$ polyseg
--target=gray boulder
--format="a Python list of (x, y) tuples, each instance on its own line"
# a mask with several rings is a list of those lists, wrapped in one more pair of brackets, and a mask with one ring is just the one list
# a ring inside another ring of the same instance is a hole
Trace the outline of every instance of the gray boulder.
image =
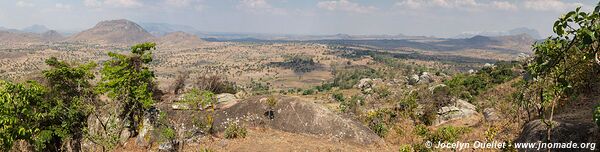
[(236, 96), (233, 94), (227, 93), (224, 93), (216, 95), (217, 101), (217, 103), (225, 103), (237, 100)]
[[(548, 124), (553, 124), (554, 128), (552, 128), (551, 133), (551, 141), (547, 141), (547, 129), (548, 125), (541, 120), (534, 120), (525, 124), (522, 131), (518, 137), (515, 142), (526, 143), (544, 142), (559, 143), (596, 143), (600, 142), (600, 135), (598, 126), (596, 124), (589, 122), (578, 122), (556, 121), (548, 122), (550, 121), (546, 120)], [(565, 151), (588, 151), (591, 149), (562, 149)], [(541, 151), (547, 151), (542, 149), (541, 149)], [(528, 149), (531, 150), (537, 150), (535, 149)], [(524, 150), (528, 151), (527, 149)]]
[(191, 109), (191, 105), (190, 105), (187, 103), (177, 102), (175, 102), (171, 104), (171, 108), (174, 110), (189, 110)]
[(450, 121), (469, 118), (470, 117), (477, 117), (476, 107), (466, 101), (459, 99), (454, 99), (454, 103), (455, 104), (439, 108), (438, 113), (437, 111), (438, 116), (435, 121), (434, 119), (433, 125), (437, 126), (445, 123)]
[(412, 76), (408, 78), (408, 83), (409, 85), (413, 85), (417, 84), (420, 80), (420, 77), (417, 75), (416, 74), (412, 75)]
[(500, 120), (500, 118), (501, 118), (499, 113), (498, 113), (496, 109), (492, 108), (485, 108), (483, 111), (483, 113), (484, 117), (487, 122), (492, 122)]

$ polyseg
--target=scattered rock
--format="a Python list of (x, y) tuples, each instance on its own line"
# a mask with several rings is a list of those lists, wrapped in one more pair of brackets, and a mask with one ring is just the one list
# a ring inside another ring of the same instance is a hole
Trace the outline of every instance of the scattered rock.
[(191, 108), (191, 107), (188, 103), (174, 102), (176, 103), (172, 103), (171, 106), (173, 110), (190, 110)]
[(423, 72), (419, 77), (418, 83), (423, 83), (428, 84), (426, 83), (431, 83), (433, 80), (429, 74), (428, 72)]
[(436, 89), (442, 87), (446, 87), (446, 85), (444, 84), (438, 84), (434, 86), (428, 88), (428, 90), (432, 92)]
[(177, 142), (166, 142), (159, 144), (158, 150), (160, 151), (158, 152), (176, 152), (177, 150), (177, 146), (178, 146)]
[(373, 80), (369, 78), (362, 78), (364, 79), (360, 79), (357, 85), (357, 88), (361, 89), (366, 88), (371, 88), (373, 84)]
[(415, 74), (411, 76), (408, 80), (408, 84), (410, 85), (414, 85), (418, 83), (420, 78), (418, 75)]
[(217, 101), (217, 103), (226, 103), (232, 101), (237, 100), (236, 96), (232, 94), (228, 93), (224, 93), (216, 95)]
[[(454, 99), (454, 105), (451, 105), (443, 107), (438, 110), (438, 116), (435, 121), (434, 119), (433, 125), (437, 126), (446, 123), (446, 122), (455, 120), (464, 119), (471, 117), (477, 117), (477, 112), (475, 111), (476, 107), (466, 101), (459, 99)], [(475, 122), (469, 122), (469, 124), (473, 124)]]
[(496, 109), (492, 108), (485, 108), (483, 111), (483, 113), (484, 117), (487, 122), (491, 122), (500, 120), (500, 116), (498, 112), (497, 113)]
[(245, 98), (247, 95), (248, 94), (244, 91), (240, 91), (236, 93), (235, 96), (236, 98), (241, 99)]
[(127, 129), (123, 129), (120, 134), (119, 141), (121, 144), (125, 144), (131, 135), (131, 132)]
[(462, 108), (471, 110), (475, 111), (476, 110), (476, 106), (466, 101), (461, 99), (456, 99), (455, 97), (454, 101), (455, 105), (459, 108)]

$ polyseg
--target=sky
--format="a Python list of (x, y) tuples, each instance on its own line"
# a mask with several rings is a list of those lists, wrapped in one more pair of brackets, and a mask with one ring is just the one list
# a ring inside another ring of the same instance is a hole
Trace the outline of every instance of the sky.
[(451, 37), (464, 33), (491, 32), (504, 31), (516, 28), (525, 27), (538, 30), (542, 36), (549, 36), (552, 32), (552, 24), (560, 15), (579, 6), (586, 10), (591, 10), (599, 2), (594, 0), (435, 0), (0, 0), (0, 27), (14, 28), (18, 29), (35, 24), (45, 25), (51, 29), (66, 31), (77, 31), (93, 27), (98, 21), (117, 19), (127, 19), (137, 22), (168, 23), (173, 24), (188, 25), (201, 31), (212, 32), (233, 32), (256, 33), (285, 34), (311, 34), (315, 35), (336, 34), (340, 33), (357, 35), (380, 34), (399, 34), (444, 37)]

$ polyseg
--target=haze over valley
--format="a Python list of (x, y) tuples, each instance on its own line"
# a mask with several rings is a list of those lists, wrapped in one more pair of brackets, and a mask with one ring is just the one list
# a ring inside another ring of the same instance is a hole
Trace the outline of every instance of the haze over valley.
[[(577, 2), (562, 0), (396, 0), (374, 1), (350, 0), (316, 0), (298, 1), (276, 0), (151, 0), (100, 0), (66, 1), (18, 0), (0, 2), (0, 106), (0, 151), (403, 151), (530, 151), (536, 147), (515, 147), (517, 143), (582, 143), (580, 148), (541, 147), (545, 151), (594, 151), (600, 139), (600, 65), (598, 17), (600, 2), (588, 0)], [(489, 143), (490, 147), (439, 147), (437, 143)]]

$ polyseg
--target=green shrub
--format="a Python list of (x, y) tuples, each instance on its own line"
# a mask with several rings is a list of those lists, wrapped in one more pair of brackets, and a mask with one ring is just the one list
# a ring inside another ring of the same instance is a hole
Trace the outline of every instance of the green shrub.
[(373, 91), (380, 96), (377, 97), (379, 98), (385, 98), (392, 94), (392, 93), (387, 86), (383, 85), (379, 85), (375, 87), (374, 86)]
[(358, 95), (354, 95), (348, 100), (344, 100), (341, 102), (339, 107), (342, 112), (347, 112), (349, 110), (355, 112), (356, 112), (357, 105), (358, 106), (363, 103), (364, 99), (364, 98)]
[(268, 92), (270, 89), (270, 84), (268, 83), (264, 83), (253, 81), (251, 81), (251, 87), (250, 85), (251, 91), (252, 91), (258, 94), (261, 94), (268, 93)]
[(447, 126), (445, 127), (440, 128), (433, 133), (428, 135), (427, 138), (427, 140), (432, 142), (435, 143), (440, 142), (438, 141), (445, 142), (455, 142), (459, 139), (461, 135), (470, 131), (468, 128), (462, 127)]
[(419, 124), (417, 125), (416, 125), (414, 129), (414, 133), (419, 136), (425, 137), (426, 136), (429, 134), (429, 130), (428, 129), (425, 125)]
[(276, 105), (278, 101), (277, 100), (274, 96), (270, 96), (269, 98), (268, 96), (266, 103), (267, 101), (267, 105), (271, 108), (274, 108)]
[(247, 134), (247, 129), (241, 126), (237, 123), (230, 123), (226, 129), (224, 133), (225, 138), (229, 139), (240, 138), (245, 138)]
[(175, 139), (176, 135), (176, 134), (175, 130), (169, 127), (162, 127), (161, 130), (160, 135), (160, 139), (162, 139), (164, 141), (171, 141)]
[(376, 70), (365, 66), (357, 66), (355, 67), (351, 67), (343, 69), (337, 69), (333, 72), (334, 76), (334, 78), (332, 86), (339, 87), (343, 89), (347, 89), (351, 88), (358, 83), (359, 80), (365, 78), (380, 78), (381, 74)]
[(377, 135), (381, 137), (385, 137), (385, 136), (388, 132), (389, 131), (385, 123), (381, 122), (378, 122), (373, 125), (369, 126)]
[(413, 149), (411, 145), (403, 145), (399, 148), (399, 152), (413, 152)]
[(302, 95), (310, 95), (315, 94), (316, 91), (313, 89), (307, 89), (303, 91)]
[(342, 93), (338, 92), (336, 92), (332, 94), (332, 98), (336, 101), (340, 102), (344, 102), (345, 99)]
[(220, 76), (212, 75), (214, 76), (207, 76), (199, 77), (196, 82), (196, 87), (197, 87), (201, 90), (205, 90), (218, 94), (225, 93), (229, 93), (234, 94), (237, 92), (237, 88), (234, 82), (227, 81), (225, 80)]
[(385, 122), (389, 122), (393, 114), (392, 112), (388, 110), (380, 109), (381, 110), (371, 111), (367, 112), (367, 117), (368, 127), (375, 132), (378, 136), (383, 137), (389, 132), (388, 128)]
[(414, 111), (418, 106), (417, 101), (418, 93), (416, 92), (409, 92), (401, 99), (399, 100), (398, 105), (398, 110), (402, 111), (404, 115), (412, 118), (416, 118), (413, 116), (415, 115)]
[(476, 96), (490, 88), (494, 86), (508, 81), (515, 78), (519, 75), (517, 72), (513, 71), (513, 68), (519, 66), (519, 62), (497, 62), (495, 67), (485, 67), (481, 69), (481, 70), (474, 74), (460, 74), (455, 76), (451, 79), (444, 82), (450, 89), (451, 95), (459, 97), (465, 99), (472, 100)]
[(323, 83), (322, 85), (318, 86), (315, 87), (316, 90), (320, 92), (328, 91), (332, 89), (333, 85), (333, 83)]
[(202, 108), (206, 108), (210, 106), (213, 106), (216, 102), (216, 100), (214, 96), (214, 93), (210, 92), (211, 91), (200, 90), (196, 88), (193, 88), (183, 96), (183, 100), (179, 101), (182, 102), (189, 103), (193, 105), (198, 106)]

